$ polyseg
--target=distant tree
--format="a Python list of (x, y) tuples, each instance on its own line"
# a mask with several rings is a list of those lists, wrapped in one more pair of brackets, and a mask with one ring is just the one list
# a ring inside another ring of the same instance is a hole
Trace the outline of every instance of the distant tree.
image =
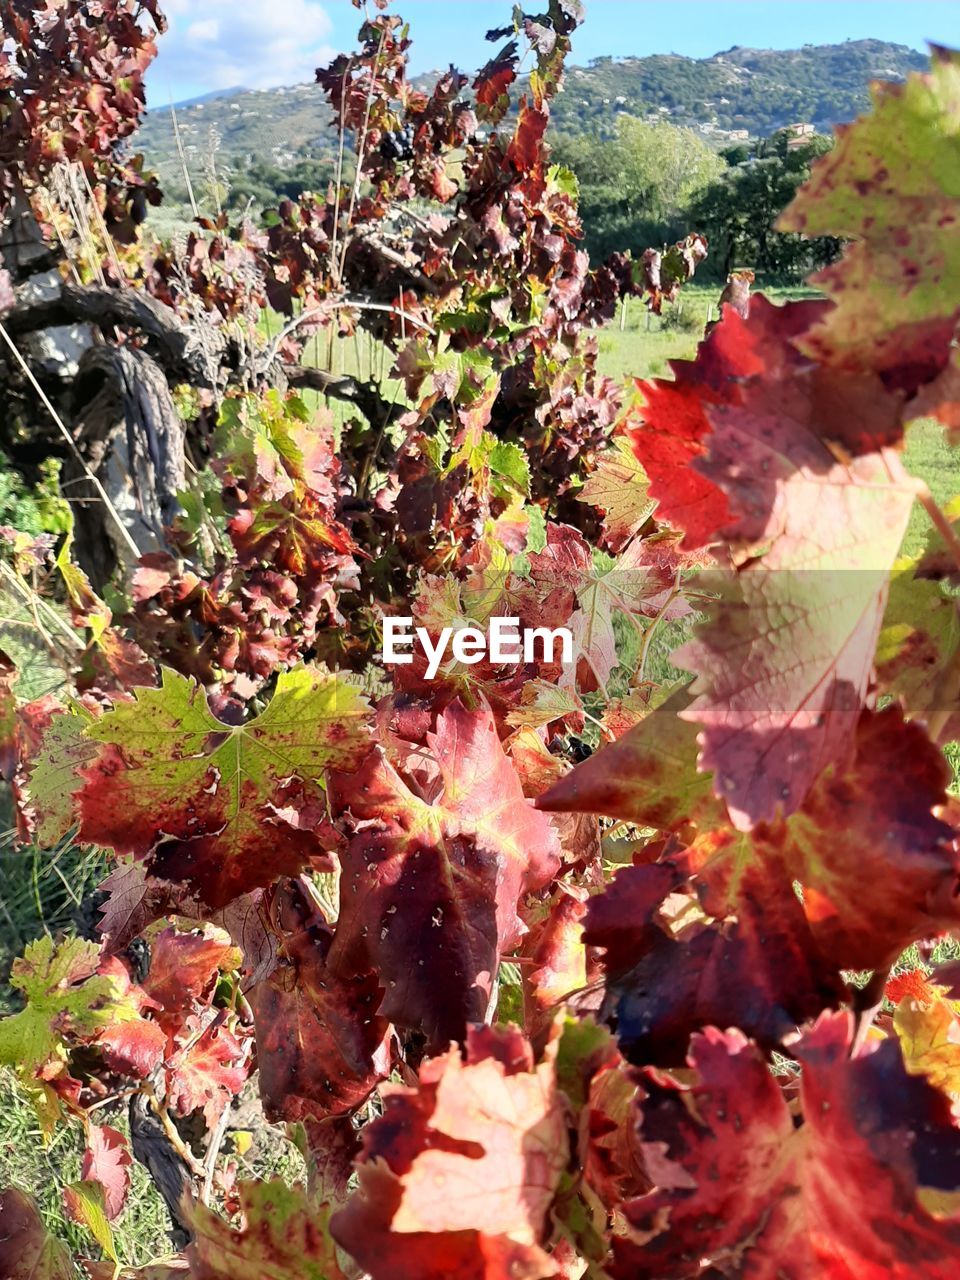
[(643, 199), (646, 213), (652, 218), (667, 220), (685, 208), (693, 197), (719, 176), (723, 167), (717, 155), (697, 133), (687, 128), (679, 128), (664, 122), (648, 123), (635, 118), (621, 117), (618, 123), (618, 140), (624, 152), (623, 176), (631, 194), (635, 192)]
[(729, 167), (735, 166), (745, 163), (751, 156), (751, 146), (747, 143), (740, 143), (721, 149), (719, 154)]
[(795, 234), (778, 232), (773, 228), (777, 218), (808, 176), (814, 159), (832, 149), (832, 139), (815, 134), (805, 146), (790, 148), (790, 135), (782, 130), (757, 145), (754, 155), (733, 163), (691, 201), (685, 213), (688, 224), (708, 236), (711, 252), (706, 268), (723, 278), (736, 268), (753, 268), (763, 282), (795, 283), (836, 259), (843, 243), (834, 237), (808, 239)]
[(330, 157), (312, 155), (299, 159), (293, 164), (282, 168), (273, 163), (253, 156), (229, 175), (229, 194), (226, 201), (228, 208), (242, 210), (250, 203), (262, 209), (275, 206), (285, 199), (298, 199), (302, 191), (324, 192), (335, 175), (335, 163)]
[(721, 175), (724, 165), (716, 153), (692, 130), (661, 122), (649, 123), (623, 115), (618, 119), (614, 139), (602, 142), (590, 136), (560, 139), (555, 148), (555, 158), (574, 171), (580, 183), (580, 204), (588, 250), (594, 258), (605, 258), (610, 252), (642, 248), (654, 242), (675, 239), (684, 230), (682, 213), (695, 197)]

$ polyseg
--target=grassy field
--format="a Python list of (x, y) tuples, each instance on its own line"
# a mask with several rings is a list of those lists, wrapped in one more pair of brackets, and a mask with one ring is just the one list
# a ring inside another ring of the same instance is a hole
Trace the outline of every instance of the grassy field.
[[(665, 305), (661, 317), (651, 314), (640, 300), (628, 301), (625, 328), (620, 330), (621, 315), (599, 333), (600, 370), (616, 380), (669, 375), (668, 360), (694, 358), (698, 342), (709, 319), (717, 319), (719, 288), (714, 286), (687, 286), (676, 303)], [(763, 291), (775, 302), (818, 296), (815, 290), (771, 288)]]

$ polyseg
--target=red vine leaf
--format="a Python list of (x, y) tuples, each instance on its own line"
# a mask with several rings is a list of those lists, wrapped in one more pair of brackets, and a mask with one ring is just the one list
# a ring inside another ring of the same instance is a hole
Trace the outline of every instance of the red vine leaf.
[(129, 1169), (132, 1164), (132, 1157), (129, 1151), (126, 1138), (111, 1126), (90, 1124), (87, 1134), (87, 1143), (81, 1166), (80, 1179), (98, 1182), (103, 1187), (106, 1216), (111, 1221), (115, 1220), (123, 1209), (130, 1183)]
[(112, 980), (117, 997), (123, 1001), (123, 1017), (112, 1020), (99, 1034), (96, 1042), (110, 1069), (137, 1079), (144, 1079), (154, 1071), (165, 1057), (168, 1042), (165, 1030), (151, 1016), (156, 1010), (156, 1006), (141, 988), (131, 981), (126, 965), (118, 957), (108, 956), (100, 962), (99, 973)]
[(507, 151), (507, 160), (521, 174), (527, 174), (542, 164), (542, 143), (548, 120), (548, 113), (525, 104), (521, 106), (515, 133)]
[(333, 935), (302, 882), (284, 882), (275, 890), (272, 909), (279, 936), (281, 961), (268, 979), (253, 986), (248, 995), (256, 1026), (260, 1092), (266, 1115), (271, 1121), (295, 1121), (349, 1114), (361, 1104), (390, 1069), (390, 1026), (376, 1011), (381, 995), (375, 975), (342, 978), (329, 968), (327, 958)]
[[(760, 825), (751, 835), (733, 830), (725, 823), (722, 804), (711, 794), (711, 779), (695, 771), (696, 747), (692, 727), (677, 716), (686, 694), (678, 695), (566, 776), (536, 803), (548, 811), (598, 812), (645, 827), (684, 834), (692, 843), (683, 868), (696, 874), (705, 908), (718, 917), (741, 914), (751, 901), (774, 921), (793, 898), (792, 883), (803, 886), (803, 908), (818, 952), (840, 969), (873, 969), (889, 963), (910, 943), (956, 926), (960, 863), (951, 826), (936, 814), (947, 801), (948, 766), (919, 723), (907, 723), (896, 706), (862, 714), (857, 728), (854, 760), (846, 770), (832, 770), (819, 779), (799, 811), (785, 821)], [(627, 959), (636, 953), (628, 931), (621, 949)], [(671, 884), (677, 875), (659, 866), (655, 873)], [(626, 914), (637, 922), (644, 914), (636, 905)], [(600, 912), (606, 897), (600, 897), (592, 909)]]
[(910, 418), (936, 417), (950, 431), (952, 443), (956, 441), (956, 433), (960, 431), (960, 356), (955, 348), (947, 365), (933, 381), (925, 385), (911, 401), (908, 410)]
[[(535, 800), (549, 790), (570, 771), (570, 766), (567, 762), (549, 751), (541, 735), (532, 729), (524, 729), (512, 734), (508, 744), (510, 757), (516, 769), (526, 797)], [(597, 818), (592, 814), (558, 813), (551, 818), (559, 840), (565, 866), (587, 871), (598, 880), (602, 879), (600, 830)]]
[(930, 741), (922, 725), (904, 722), (901, 710), (892, 705), (878, 713), (864, 713), (858, 727), (856, 761), (847, 772), (827, 775), (817, 783), (801, 809), (786, 825), (766, 836), (770, 845), (778, 848), (790, 875), (803, 886), (804, 908), (819, 949), (843, 968), (874, 969), (890, 965), (908, 944), (957, 926), (960, 915), (960, 860), (952, 827), (935, 815), (946, 802), (950, 771), (942, 754)]
[(47, 1233), (34, 1198), (15, 1188), (0, 1192), (0, 1273), (8, 1280), (74, 1280), (74, 1269), (66, 1249), (52, 1236)]
[(516, 41), (510, 41), (498, 55), (492, 59), (480, 70), (473, 85), (478, 106), (478, 113), (482, 119), (497, 123), (509, 106), (508, 89), (516, 79), (517, 45)]
[[(786, 335), (796, 324), (757, 299), (746, 322), (730, 310), (717, 330), (755, 335), (767, 374), (742, 383), (725, 402), (708, 404), (704, 412), (713, 427), (704, 453), (693, 466), (722, 493), (732, 517), (721, 532), (732, 546), (736, 570), (704, 579), (700, 586), (718, 596), (695, 640), (674, 655), (674, 663), (697, 673), (696, 700), (686, 715), (701, 726), (701, 768), (712, 770), (735, 824), (744, 828), (797, 808), (823, 768), (847, 761), (869, 681), (888, 585), (914, 500), (913, 483), (877, 452), (850, 459), (829, 442), (843, 429), (851, 442), (859, 429), (844, 424), (849, 402), (835, 401), (813, 373), (807, 376)], [(896, 425), (898, 401), (875, 388), (868, 394), (875, 411), (863, 420), (882, 434)]]
[(813, 236), (828, 234), (853, 239), (842, 259), (813, 278), (838, 304), (805, 338), (803, 346), (818, 358), (843, 367), (883, 371), (891, 383), (912, 390), (936, 375), (946, 363), (960, 312), (954, 285), (960, 271), (957, 189), (950, 176), (956, 163), (953, 150), (958, 118), (957, 86), (960, 75), (960, 53), (936, 48), (930, 73), (911, 75), (904, 84), (877, 82), (872, 86), (873, 111), (853, 124), (837, 129), (838, 145), (818, 161), (810, 178), (780, 220), (780, 228)]
[(194, 1238), (187, 1253), (191, 1280), (305, 1280), (344, 1280), (328, 1230), (329, 1208), (312, 1205), (302, 1190), (288, 1188), (282, 1181), (244, 1182), (239, 1185), (238, 1194), (243, 1223), (238, 1229), (203, 1205), (190, 1211)]
[(775, 865), (754, 863), (740, 875), (735, 919), (711, 923), (696, 918), (695, 902), (687, 902), (687, 924), (675, 898), (671, 902), (676, 921), (667, 914), (666, 895), (682, 884), (683, 870), (663, 863), (626, 868), (618, 873), (603, 894), (591, 899), (585, 923), (584, 942), (605, 948), (606, 994), (601, 1012), (614, 1020), (622, 1053), (633, 1062), (681, 1065), (692, 1032), (709, 1025), (738, 1026), (768, 1048), (779, 1045), (799, 1025), (842, 1000), (847, 991), (835, 966), (821, 959), (791, 883)]
[(852, 1017), (842, 1013), (823, 1015), (794, 1051), (804, 1065), (801, 1086), (802, 1123), (798, 1123), (766, 1062), (740, 1032), (711, 1030), (693, 1039), (689, 1061), (695, 1079), (685, 1085), (648, 1071), (639, 1110), (644, 1156), (657, 1188), (621, 1206), (631, 1233), (615, 1239), (613, 1275), (624, 1280), (687, 1280), (735, 1257), (742, 1274), (822, 1277), (826, 1280), (944, 1280), (960, 1263), (960, 1219), (953, 1210), (936, 1216), (923, 1205), (923, 1188), (955, 1194), (960, 1183), (960, 1135), (952, 1122), (949, 1100), (920, 1078), (906, 1074), (896, 1041), (871, 1042), (859, 1057), (849, 1058)]
[(162, 881), (152, 876), (142, 861), (119, 862), (98, 888), (106, 896), (100, 908), (101, 919), (97, 927), (104, 937), (105, 947), (112, 953), (123, 952), (132, 940), (142, 934), (149, 925), (169, 914), (191, 915), (189, 898), (184, 886)]
[(647, 1189), (650, 1181), (644, 1170), (641, 1147), (635, 1121), (635, 1105), (637, 1094), (637, 1082), (634, 1073), (618, 1058), (602, 1066), (591, 1079), (584, 1117), (586, 1123), (587, 1141), (584, 1145), (584, 1173), (590, 1188), (610, 1210), (617, 1210), (622, 1201)]
[(202, 1111), (208, 1127), (213, 1128), (227, 1103), (240, 1092), (249, 1074), (248, 1043), (226, 1025), (218, 1025), (215, 1018), (199, 1019), (192, 1015), (184, 1020), (179, 1046), (170, 1055), (165, 1065), (167, 1097), (170, 1106), (178, 1115), (185, 1116), (196, 1110)]
[(513, 1032), (484, 1031), (468, 1033), (466, 1063), (457, 1050), (423, 1063), (418, 1087), (384, 1089), (386, 1114), (365, 1129), (359, 1192), (333, 1222), (334, 1236), (376, 1280), (408, 1280), (455, 1275), (488, 1280), (551, 1275), (553, 1269), (538, 1247), (544, 1233), (549, 1208), (568, 1157), (566, 1122), (551, 1060), (535, 1068), (526, 1053), (516, 1057)]
[(457, 700), (440, 713), (435, 730), (426, 739), (438, 776), (424, 791), (406, 782), (378, 751), (353, 776), (335, 775), (331, 788), (336, 807), (349, 813), (355, 832), (342, 858), (341, 913), (329, 963), (345, 978), (374, 971), (388, 979), (381, 1012), (393, 1022), (422, 1031), (433, 1046), (463, 1037), (466, 1022), (485, 1020), (501, 955), (512, 949), (524, 931), (516, 910), (520, 894), (547, 884), (558, 868), (559, 843), (547, 817), (536, 813), (524, 797), (518, 777), (499, 742), (488, 706), (470, 712)]
[(729, 307), (699, 348), (695, 361), (671, 361), (674, 378), (637, 383), (643, 399), (628, 413), (626, 435), (650, 479), (650, 495), (658, 502), (658, 518), (684, 531), (687, 550), (723, 539), (758, 542), (764, 524), (776, 508), (781, 485), (804, 471), (809, 484), (828, 472), (837, 459), (828, 442), (837, 442), (846, 452), (860, 453), (896, 442), (902, 434), (900, 398), (889, 393), (876, 375), (822, 370), (798, 350), (797, 340), (830, 309), (822, 301), (803, 301), (777, 306), (758, 294), (745, 317)]
[(524, 1024), (529, 1035), (535, 1037), (548, 1027), (567, 998), (587, 986), (592, 970), (584, 940), (584, 918), (588, 912), (586, 890), (560, 886), (557, 890), (545, 917), (532, 928), (529, 942), (523, 951), (533, 964), (523, 969)]
[(98, 926), (109, 952), (120, 953), (150, 925), (163, 917), (175, 915), (194, 920), (211, 917), (211, 921), (227, 931), (234, 945), (241, 952), (245, 984), (255, 983), (268, 975), (275, 962), (275, 939), (265, 926), (262, 907), (262, 893), (257, 891), (235, 898), (220, 911), (213, 914), (190, 894), (184, 885), (161, 880), (152, 875), (142, 860), (116, 866), (100, 886), (100, 891), (108, 896), (101, 907), (102, 918)]
[(793, 882), (802, 887), (804, 910), (818, 951), (837, 966), (847, 969), (879, 969), (890, 965), (908, 944), (957, 925), (960, 864), (952, 826), (936, 815), (946, 803), (949, 774), (945, 760), (918, 723), (906, 723), (895, 704), (878, 713), (864, 712), (858, 725), (856, 758), (846, 770), (830, 770), (817, 782), (801, 809), (787, 821), (757, 828), (750, 836), (721, 827), (698, 838), (689, 850), (690, 865), (696, 867), (705, 904), (713, 913), (736, 912), (743, 895), (743, 880), (759, 867), (767, 869), (771, 899), (778, 884), (782, 895)]
[(157, 1006), (157, 1019), (169, 1032), (179, 1028), (183, 1014), (206, 1006), (222, 971), (239, 967), (241, 955), (225, 935), (211, 926), (206, 926), (200, 931), (190, 933), (180, 932), (172, 927), (161, 932), (153, 941), (150, 969), (142, 984), (144, 992)]

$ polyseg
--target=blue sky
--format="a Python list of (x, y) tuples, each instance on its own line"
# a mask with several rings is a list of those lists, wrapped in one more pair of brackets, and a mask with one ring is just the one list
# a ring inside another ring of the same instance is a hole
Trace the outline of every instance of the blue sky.
[[(587, 21), (574, 37), (574, 60), (580, 63), (604, 54), (623, 56), (673, 52), (701, 58), (736, 44), (787, 49), (809, 43), (832, 43), (869, 36), (923, 48), (927, 39), (960, 46), (960, 0), (758, 0), (587, 0)], [(165, 0), (163, 6), (171, 18), (172, 30), (163, 40), (149, 82), (151, 100), (157, 105), (236, 85), (259, 88), (311, 80), (313, 68), (353, 44), (360, 17), (348, 0)], [(513, 0), (395, 0), (393, 7), (409, 20), (414, 41), (412, 61), (415, 72), (455, 63), (470, 71), (489, 56), (484, 31), (509, 19)], [(535, 13), (541, 5), (532, 0), (525, 7)]]

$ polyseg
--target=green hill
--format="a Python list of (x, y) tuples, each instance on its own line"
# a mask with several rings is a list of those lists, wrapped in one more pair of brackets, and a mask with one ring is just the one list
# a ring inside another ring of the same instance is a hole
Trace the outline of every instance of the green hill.
[[(722, 146), (732, 132), (745, 130), (752, 136), (764, 136), (787, 124), (805, 120), (825, 131), (837, 123), (851, 119), (867, 107), (867, 86), (872, 79), (899, 79), (927, 64), (926, 56), (906, 47), (875, 40), (857, 40), (838, 45), (812, 46), (786, 51), (733, 48), (700, 61), (672, 54), (624, 58), (597, 58), (588, 67), (570, 67), (563, 92), (555, 104), (551, 128), (558, 133), (612, 136), (619, 112), (642, 117), (660, 116), (675, 124), (694, 126)], [(336, 130), (319, 88), (311, 84), (261, 91), (232, 90), (179, 106), (177, 116), (191, 177), (202, 188), (214, 155), (218, 172), (229, 175), (251, 164), (288, 171), (302, 161), (327, 161), (335, 152)], [(139, 142), (175, 200), (183, 185), (169, 108), (160, 107), (148, 113)], [(420, 77), (428, 85), (435, 75)]]
[(876, 40), (858, 40), (839, 45), (811, 46), (789, 51), (760, 50), (736, 47), (700, 61), (671, 54), (639, 58), (596, 58), (588, 68), (572, 68), (555, 113), (554, 128), (577, 133), (587, 128), (601, 136), (612, 130), (617, 112), (640, 115), (656, 112), (681, 125), (712, 125), (719, 130), (746, 130), (752, 135), (766, 135), (785, 125), (806, 120), (825, 132), (834, 124), (850, 120), (867, 107), (867, 88), (872, 79), (898, 80), (927, 65), (927, 58), (913, 49)]

